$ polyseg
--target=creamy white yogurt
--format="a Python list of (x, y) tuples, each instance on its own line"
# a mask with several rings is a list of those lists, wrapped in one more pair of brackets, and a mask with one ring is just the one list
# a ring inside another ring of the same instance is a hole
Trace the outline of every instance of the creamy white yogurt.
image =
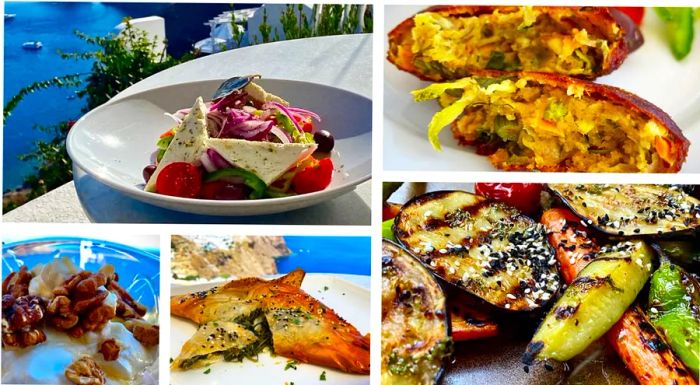
[[(91, 356), (106, 374), (107, 384), (116, 385), (123, 385), (133, 383), (141, 383), (142, 376), (152, 377), (151, 366), (157, 366), (158, 347), (146, 348), (120, 323), (110, 321), (101, 332), (89, 332), (79, 339), (75, 339), (62, 332), (51, 329), (45, 330), (47, 337), (47, 342), (28, 348), (18, 350), (2, 349), (2, 383), (19, 383), (28, 384), (37, 383), (72, 384), (64, 375), (66, 367), (83, 355)], [(105, 361), (98, 351), (100, 342), (114, 337), (120, 347), (119, 359), (112, 361)]]

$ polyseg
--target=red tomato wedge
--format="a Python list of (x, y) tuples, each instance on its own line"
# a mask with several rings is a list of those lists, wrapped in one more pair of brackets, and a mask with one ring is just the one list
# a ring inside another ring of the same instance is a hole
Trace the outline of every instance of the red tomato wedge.
[(172, 129), (163, 133), (158, 137), (161, 138), (161, 139), (167, 137), (174, 136)]
[(613, 7), (619, 10), (628, 15), (637, 25), (641, 25), (643, 21), (644, 16), (645, 12), (645, 7)]
[(333, 164), (331, 158), (325, 158), (318, 161), (317, 165), (306, 167), (295, 175), (292, 181), (293, 190), (298, 194), (310, 193), (323, 190), (331, 183), (333, 172)]
[(164, 167), (158, 175), (156, 182), (156, 191), (161, 194), (181, 197), (192, 198), (196, 197), (200, 191), (202, 183), (202, 175), (200, 169), (196, 166), (190, 163), (184, 162), (174, 162)]
[(397, 204), (386, 202), (383, 204), (382, 211), (382, 220), (384, 221), (394, 219), (400, 210), (402, 206)]
[(518, 209), (524, 213), (529, 214), (534, 214), (540, 209), (540, 195), (543, 188), (542, 184), (532, 183), (475, 183), (475, 194), (484, 196), (493, 200), (500, 201)]

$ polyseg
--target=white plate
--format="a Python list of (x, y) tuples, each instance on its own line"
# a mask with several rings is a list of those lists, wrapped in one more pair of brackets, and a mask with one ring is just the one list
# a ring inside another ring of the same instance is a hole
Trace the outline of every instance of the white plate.
[[(204, 367), (185, 371), (171, 371), (170, 383), (174, 385), (187, 384), (207, 384), (212, 385), (237, 383), (253, 385), (280, 385), (293, 382), (302, 385), (324, 385), (328, 384), (349, 385), (369, 385), (369, 376), (348, 374), (324, 367), (307, 364), (297, 364), (297, 370), (284, 370), (288, 358), (280, 356), (273, 357), (265, 351), (259, 355), (258, 362), (245, 361), (240, 363), (226, 362), (221, 361), (210, 366), (210, 372), (206, 375)], [(370, 294), (368, 290), (328, 274), (307, 274), (302, 285), (302, 289), (334, 310), (340, 316), (352, 324), (363, 334), (369, 333)], [(171, 327), (170, 338), (171, 346), (170, 357), (175, 358), (179, 353), (181, 346), (196, 332), (196, 327), (192, 322), (171, 316)], [(214, 284), (202, 284), (204, 285), (172, 286), (172, 295), (184, 294), (211, 288)], [(320, 374), (326, 371), (326, 381), (320, 381)]]
[(323, 191), (282, 198), (239, 201), (220, 201), (182, 198), (162, 195), (143, 191), (142, 169), (149, 163), (159, 135), (173, 125), (173, 120), (163, 114), (192, 106), (197, 95), (209, 98), (224, 79), (177, 84), (151, 89), (99, 107), (82, 117), (72, 128), (67, 139), (67, 150), (75, 165), (101, 182), (138, 200), (158, 206), (175, 210), (205, 215), (256, 215), (283, 212), (310, 206), (336, 197), (353, 190), (360, 183), (369, 179), (371, 174), (371, 99), (340, 89), (314, 83), (273, 79), (262, 79), (256, 82), (268, 91), (284, 98), (295, 106), (306, 108), (318, 113), (324, 119), (318, 126), (331, 132), (335, 138), (335, 147), (332, 154), (335, 170), (331, 185)]
[[(688, 156), (681, 172), (700, 172), (700, 148), (696, 143), (700, 143), (700, 76), (697, 71), (700, 66), (700, 38), (696, 38), (690, 55), (681, 62), (675, 60), (663, 35), (663, 28), (658, 18), (651, 9), (647, 9), (642, 29), (645, 40), (644, 45), (630, 55), (620, 68), (607, 76), (599, 78), (597, 82), (616, 86), (630, 91), (655, 104), (671, 115), (691, 143)], [(431, 117), (439, 110), (436, 102), (415, 103), (411, 98), (410, 91), (427, 86), (429, 83), (421, 81), (412, 75), (399, 70), (385, 59), (384, 66), (384, 168), (388, 170), (457, 171), (497, 171), (485, 156), (476, 155), (474, 148), (459, 146), (448, 128), (444, 129), (440, 136), (443, 152), (434, 151), (427, 138), (427, 127)], [(385, 13), (385, 51), (389, 48), (386, 34), (402, 21), (425, 8), (420, 6), (387, 6)]]

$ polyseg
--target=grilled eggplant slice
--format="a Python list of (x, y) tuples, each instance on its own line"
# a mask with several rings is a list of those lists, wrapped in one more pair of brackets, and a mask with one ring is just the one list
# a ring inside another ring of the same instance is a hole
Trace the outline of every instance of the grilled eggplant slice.
[(691, 232), (700, 227), (700, 201), (688, 195), (676, 186), (651, 185), (555, 184), (548, 184), (549, 189), (553, 192), (582, 219), (584, 223), (608, 234), (624, 236), (651, 235), (685, 232)]
[(559, 361), (567, 361), (583, 351), (591, 343), (599, 338), (618, 321), (637, 296), (650, 276), (651, 268), (652, 249), (640, 240), (632, 242), (625, 242), (606, 248), (601, 249), (596, 258), (586, 266), (571, 284), (549, 312), (528, 345), (523, 359), (524, 363), (529, 365), (536, 359), (553, 359)]
[(417, 14), (401, 23), (390, 32), (388, 59), (400, 69), (411, 73), (422, 79), (436, 81), (454, 80), (470, 75), (471, 71), (487, 69), (511, 71), (516, 70), (556, 73), (590, 79), (609, 73), (620, 66), (628, 54), (644, 42), (638, 28), (625, 16), (605, 8), (583, 7), (450, 6), (435, 6)]
[(668, 114), (646, 100), (618, 88), (575, 79), (563, 75), (519, 72), (505, 76), (500, 72), (484, 71), (454, 82), (435, 84), (413, 92), (416, 102), (438, 98), (443, 110), (435, 114), (428, 126), (428, 138), (435, 149), (441, 150), (438, 133), (449, 124), (453, 134), (460, 144), (474, 146), (478, 154), (487, 155), (494, 166), (506, 170), (535, 170), (555, 172), (678, 172), (687, 156), (689, 142)]
[(554, 252), (548, 244), (544, 226), (536, 223), (513, 208), (501, 203), (492, 202), (483, 197), (461, 191), (439, 191), (418, 196), (403, 206), (395, 220), (395, 237), (437, 275), (446, 281), (498, 307), (516, 311), (532, 310), (539, 308), (549, 301), (561, 286)]
[(452, 342), (450, 337), (449, 318), (446, 307), (446, 297), (435, 277), (405, 250), (390, 241), (384, 240), (382, 244), (382, 372), (381, 385), (430, 385), (439, 383), (447, 360), (451, 353)]

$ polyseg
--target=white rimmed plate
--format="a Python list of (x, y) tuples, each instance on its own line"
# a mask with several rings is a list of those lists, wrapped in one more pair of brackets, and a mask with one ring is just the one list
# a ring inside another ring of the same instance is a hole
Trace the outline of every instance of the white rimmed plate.
[[(284, 384), (323, 385), (327, 384), (350, 385), (369, 385), (369, 376), (349, 374), (319, 366), (307, 364), (296, 364), (297, 370), (285, 369), (287, 358), (280, 356), (272, 356), (266, 351), (258, 356), (258, 363), (247, 360), (239, 363), (220, 361), (206, 368), (199, 368), (186, 371), (171, 371), (170, 383), (174, 385), (207, 383), (211, 385), (230, 384), (234, 378), (240, 383), (251, 384)], [(303, 290), (334, 310), (340, 316), (352, 324), (363, 334), (369, 333), (369, 324), (370, 294), (368, 290), (333, 275), (312, 273), (306, 275), (302, 285)], [(171, 344), (170, 357), (175, 358), (179, 353), (181, 347), (196, 331), (195, 323), (172, 316), (170, 338)], [(200, 285), (172, 286), (171, 291), (174, 296), (211, 288), (216, 285), (209, 283)], [(326, 381), (320, 381), (321, 374), (325, 371)]]
[[(700, 134), (700, 77), (697, 72), (700, 61), (700, 39), (696, 38), (690, 54), (681, 62), (675, 60), (666, 41), (664, 27), (653, 10), (648, 8), (641, 30), (646, 41), (638, 50), (632, 53), (618, 69), (609, 75), (599, 78), (596, 82), (612, 85), (634, 93), (660, 107), (671, 116), (691, 143), (686, 161), (681, 172), (700, 172)], [(384, 120), (383, 157), (385, 170), (443, 171), (499, 171), (483, 156), (477, 155), (474, 148), (459, 146), (447, 127), (439, 135), (444, 151), (438, 152), (433, 149), (427, 139), (427, 127), (433, 115), (439, 110), (436, 102), (432, 101), (417, 103), (413, 101), (410, 91), (430, 85), (410, 74), (399, 70), (385, 59), (384, 64)], [(403, 20), (422, 10), (428, 6), (387, 6), (385, 14), (385, 53), (388, 48), (387, 34)], [(696, 31), (700, 22), (695, 22)]]
[(349, 91), (314, 83), (275, 79), (263, 79), (255, 81), (268, 91), (284, 98), (293, 105), (311, 110), (319, 114), (323, 120), (318, 126), (333, 133), (336, 142), (332, 155), (335, 171), (331, 185), (323, 191), (282, 198), (239, 201), (220, 201), (182, 198), (162, 195), (143, 191), (142, 169), (149, 163), (159, 135), (173, 125), (173, 121), (163, 114), (190, 107), (198, 95), (208, 99), (225, 79), (220, 79), (171, 85), (148, 90), (99, 107), (82, 117), (72, 128), (67, 139), (67, 150), (76, 167), (80, 168), (99, 181), (135, 199), (158, 206), (174, 210), (199, 214), (233, 216), (271, 214), (307, 207), (336, 197), (353, 190), (359, 184), (369, 179), (371, 175), (371, 100)]

